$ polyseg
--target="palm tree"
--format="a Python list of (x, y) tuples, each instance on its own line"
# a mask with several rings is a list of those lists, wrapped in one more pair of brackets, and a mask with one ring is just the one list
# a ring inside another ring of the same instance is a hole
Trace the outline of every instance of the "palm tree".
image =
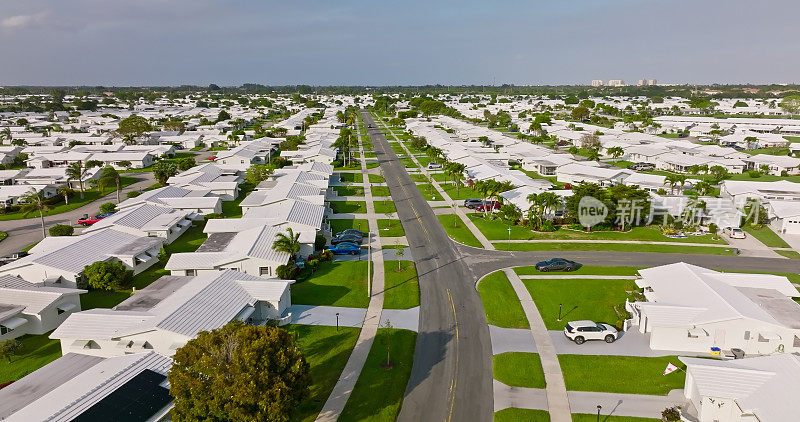
[(694, 187), (694, 190), (699, 194), (703, 196), (707, 195), (713, 188), (713, 187), (709, 182), (703, 181), (699, 181), (701, 182), (696, 183)]
[(560, 199), (555, 193), (551, 192), (543, 192), (537, 196), (537, 201), (540, 205), (542, 209), (542, 214), (548, 214), (551, 210), (554, 214), (557, 206), (560, 204)]
[(62, 195), (64, 197), (65, 203), (67, 206), (69, 203), (69, 196), (74, 193), (74, 190), (70, 187), (68, 183), (66, 185), (62, 186), (58, 189), (58, 194)]
[(587, 150), (587, 154), (586, 156), (589, 161), (599, 161), (600, 159), (600, 154), (598, 149), (594, 148)]
[(608, 148), (607, 153), (616, 159), (624, 155), (624, 151), (622, 147), (616, 146), (617, 147)]
[(679, 180), (679, 175), (675, 174), (668, 174), (665, 178), (664, 184), (669, 186), (670, 188), (670, 193), (674, 195), (674, 189), (676, 185), (680, 183)]
[(85, 174), (85, 170), (82, 161), (77, 161), (68, 165), (66, 169), (65, 174), (68, 179), (73, 179), (78, 181), (81, 195), (81, 199), (84, 199), (84, 190), (83, 179)]
[(5, 140), (11, 141), (12, 137), (12, 135), (11, 131), (9, 127), (7, 127), (0, 131), (0, 144), (4, 143)]
[(121, 179), (119, 174), (114, 168), (110, 166), (106, 166), (102, 171), (100, 179), (98, 181), (98, 187), (100, 190), (101, 196), (106, 186), (112, 185), (116, 185), (117, 198), (117, 202), (120, 203), (121, 201), (120, 197), (121, 187)]
[(272, 247), (274, 251), (289, 253), (293, 261), (295, 256), (299, 251), (300, 247), (299, 237), (301, 233), (294, 233), (292, 228), (287, 228), (287, 233), (278, 233)]
[(50, 206), (46, 203), (43, 191), (36, 192), (33, 188), (31, 190), (23, 195), (19, 199), (21, 205), (20, 209), (26, 217), (30, 214), (38, 211), (40, 218), (43, 237), (46, 237), (45, 222), (43, 214), (46, 211), (50, 210)]

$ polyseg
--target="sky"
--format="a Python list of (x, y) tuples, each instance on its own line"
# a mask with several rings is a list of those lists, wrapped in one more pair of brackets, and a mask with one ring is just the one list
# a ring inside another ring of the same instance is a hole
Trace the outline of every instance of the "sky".
[(588, 84), (593, 79), (622, 79), (631, 84), (645, 77), (668, 83), (800, 83), (800, 3), (796, 0), (582, 0), (472, 1), (300, 0), (282, 1), (260, 0), (0, 0), (0, 85), (73, 85), (134, 86), (197, 84), (333, 85), (510, 84), (525, 85)]

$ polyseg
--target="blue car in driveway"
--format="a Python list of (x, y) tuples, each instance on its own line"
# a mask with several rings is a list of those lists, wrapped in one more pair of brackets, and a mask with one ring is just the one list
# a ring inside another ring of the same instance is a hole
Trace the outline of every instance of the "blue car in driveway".
[(353, 255), (358, 255), (361, 249), (360, 245), (356, 245), (355, 243), (347, 242), (343, 242), (336, 245), (331, 246), (328, 250), (335, 255), (344, 255), (348, 254)]

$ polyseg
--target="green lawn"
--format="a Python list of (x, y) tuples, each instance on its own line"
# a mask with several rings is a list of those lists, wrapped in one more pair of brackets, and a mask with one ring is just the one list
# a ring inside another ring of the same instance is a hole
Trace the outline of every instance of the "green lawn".
[[(713, 235), (689, 236), (685, 238), (675, 239), (667, 237), (660, 232), (657, 227), (635, 227), (625, 232), (613, 231), (603, 231), (587, 232), (562, 228), (553, 232), (534, 232), (524, 226), (511, 226), (511, 240), (560, 240), (564, 239), (575, 240), (602, 240), (635, 241), (722, 244), (728, 243), (722, 239)], [(491, 215), (486, 219), (482, 213), (469, 213), (469, 217), (489, 240), (507, 240), (509, 224), (498, 218), (492, 219)]]
[(417, 187), (420, 191), (423, 197), (428, 201), (440, 201), (444, 199), (434, 187), (428, 183), (417, 185)]
[(293, 304), (366, 308), (369, 302), (367, 294), (367, 261), (345, 261), (339, 262), (329, 261), (321, 264), (315, 273), (306, 280), (292, 285), (291, 294)]
[(785, 257), (792, 259), (800, 259), (800, 253), (797, 252), (793, 250), (789, 251), (790, 250), (776, 250), (775, 252)]
[(375, 210), (375, 214), (382, 214), (393, 213), (397, 212), (395, 204), (389, 200), (381, 200), (379, 201), (374, 201), (373, 203)]
[(425, 175), (421, 173), (410, 173), (409, 175), (413, 182), (421, 182), (425, 183), (429, 182), (429, 181)]
[(769, 247), (786, 248), (792, 248), (785, 241), (767, 226), (757, 228), (748, 225), (742, 228), (750, 235), (751, 235)]
[[(581, 266), (580, 268), (568, 273), (572, 275), (617, 275), (630, 276), (637, 275), (639, 267), (620, 267), (588, 266)], [(535, 269), (534, 266), (524, 266), (520, 267), (515, 267), (514, 270), (518, 275), (534, 275), (545, 274)]]
[[(601, 411), (600, 422), (661, 422), (661, 419), (623, 416), (612, 415), (608, 415), (603, 411)], [(572, 416), (572, 422), (596, 422), (597, 418), (597, 414), (580, 414), (574, 413)], [(608, 409), (604, 410), (608, 412)]]
[(251, 192), (255, 189), (255, 185), (248, 183), (243, 183), (239, 185), (240, 191), (239, 196), (235, 200), (231, 201), (224, 201), (222, 204), (222, 214), (227, 218), (239, 218), (243, 216), (243, 211), (240, 204), (244, 199)]
[(5, 232), (0, 232), (0, 241), (1, 241), (7, 238), (8, 236), (9, 235)]
[(382, 175), (370, 174), (368, 176), (369, 183), (385, 183), (385, 179)]
[(25, 335), (17, 338), (23, 345), (22, 349), (17, 355), (13, 356), (10, 364), (4, 357), (0, 366), (0, 383), (17, 380), (60, 357), (61, 357), (61, 348), (59, 340), (52, 340), (48, 338), (50, 333), (39, 335)]
[(494, 422), (550, 422), (550, 417), (548, 412), (544, 410), (527, 409), (517, 408), (508, 408), (501, 410), (494, 413)]
[[(638, 289), (633, 280), (549, 279), (523, 279), (523, 282), (530, 293), (546, 325), (549, 330), (562, 330), (567, 321), (578, 320), (589, 320), (611, 324), (621, 328), (623, 320), (629, 316), (624, 308), (625, 298), (634, 299), (631, 293)], [(562, 304), (561, 321), (558, 321), (559, 311), (559, 304)]]
[(360, 230), (366, 234), (369, 230), (368, 223), (366, 219), (329, 219), (328, 222), (330, 224), (332, 232), (335, 236), (335, 234), (348, 229), (356, 229)]
[(656, 357), (610, 356), (582, 355), (558, 355), (566, 386), (568, 391), (591, 391), (628, 394), (665, 395), (673, 389), (680, 389), (684, 387), (685, 372), (677, 371), (666, 376), (662, 375), (668, 363), (672, 363), (686, 369), (676, 356)]
[(339, 196), (364, 196), (364, 190), (363, 186), (334, 186), (333, 189), (337, 192)]
[(484, 277), (478, 285), (478, 290), (486, 316), (488, 324), (506, 328), (528, 328), (530, 327), (521, 304), (510, 282), (506, 276), (502, 271), (497, 271)]
[(454, 200), (462, 200), (470, 198), (481, 198), (482, 195), (466, 186), (462, 186), (457, 189), (454, 184), (450, 183), (440, 183), (440, 187)]
[(363, 174), (361, 173), (337, 173), (340, 177), (341, 182), (350, 183), (363, 183)]
[(494, 355), (492, 359), (493, 363), (493, 370), (494, 378), (503, 383), (509, 386), (516, 387), (541, 388), (545, 388), (546, 382), (538, 353), (510, 352), (500, 354)]
[[(349, 399), (338, 420), (343, 422), (348, 421), (394, 421), (397, 417), (401, 407), (406, 387), (411, 371), (417, 333), (408, 330), (380, 328), (376, 335), (375, 340), (359, 377)], [(394, 366), (390, 369), (383, 369), (382, 364), (387, 360), (387, 348), (391, 361)]]
[(371, 188), (371, 192), (373, 196), (387, 197), (391, 196), (389, 189), (387, 186), (372, 186)]
[(295, 336), (297, 344), (304, 354), (310, 366), (310, 372), (313, 382), (310, 389), (310, 396), (296, 408), (291, 420), (298, 422), (313, 422), (330, 394), (348, 359), (360, 332), (360, 328), (346, 327), (340, 327), (337, 331), (336, 327), (301, 325), (291, 325), (284, 327)]
[[(49, 216), (59, 214), (79, 208), (102, 198), (104, 195), (115, 192), (107, 188), (102, 194), (96, 189), (85, 189), (84, 197), (82, 200), (81, 195), (78, 190), (72, 195), (68, 205), (63, 200), (63, 196), (59, 196), (59, 202), (43, 213), (45, 216)], [(21, 219), (34, 218), (39, 216), (37, 212), (26, 215), (22, 212), (15, 212), (0, 214), (0, 221), (16, 220)], [(124, 187), (139, 181), (135, 177), (121, 177), (122, 186)], [(113, 195), (109, 198), (102, 201), (104, 202), (116, 202), (116, 196)], [(101, 204), (98, 201), (96, 213), (99, 213), (99, 208)], [(125, 194), (120, 197), (125, 200)]]
[(502, 250), (531, 251), (591, 251), (596, 250), (630, 252), (646, 252), (669, 253), (698, 254), (723, 255), (733, 255), (731, 248), (703, 246), (660, 245), (652, 244), (588, 243), (565, 243), (549, 242), (547, 243), (494, 243), (495, 249)]
[(406, 236), (400, 220), (392, 219), (378, 219), (377, 222), (378, 222), (379, 234), (382, 237), (397, 237)]
[(367, 213), (366, 203), (365, 201), (330, 201), (329, 203), (334, 213)]
[[(419, 288), (416, 267), (413, 261), (402, 260), (398, 261), (384, 261), (385, 285), (384, 309), (407, 309), (419, 306)], [(398, 265), (400, 269), (398, 272)]]
[(406, 168), (418, 168), (417, 164), (410, 158), (406, 157), (398, 159), (403, 165)]
[(481, 244), (471, 231), (470, 231), (457, 215), (453, 214), (445, 214), (441, 215), (436, 215), (440, 223), (449, 236), (454, 240), (465, 245), (478, 248), (482, 248)]

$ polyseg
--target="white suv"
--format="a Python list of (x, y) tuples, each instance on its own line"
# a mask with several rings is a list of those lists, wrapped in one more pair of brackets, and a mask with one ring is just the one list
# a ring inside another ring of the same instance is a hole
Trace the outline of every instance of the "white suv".
[(619, 333), (613, 326), (606, 324), (593, 322), (593, 321), (584, 320), (582, 321), (572, 321), (567, 323), (564, 330), (565, 336), (577, 344), (582, 344), (588, 340), (603, 340), (607, 343), (612, 343), (619, 338)]
[(723, 230), (723, 233), (727, 234), (730, 238), (735, 239), (742, 239), (746, 238), (746, 233), (740, 228), (725, 227)]

